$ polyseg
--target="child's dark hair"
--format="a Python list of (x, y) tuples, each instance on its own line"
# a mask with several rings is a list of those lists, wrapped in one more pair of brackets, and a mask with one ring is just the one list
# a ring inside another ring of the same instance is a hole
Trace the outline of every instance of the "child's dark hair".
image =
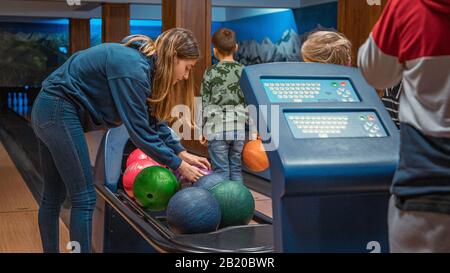
[(212, 38), (212, 42), (214, 46), (221, 54), (226, 55), (230, 55), (234, 53), (236, 49), (236, 35), (234, 31), (230, 29), (226, 28), (221, 28), (214, 33)]

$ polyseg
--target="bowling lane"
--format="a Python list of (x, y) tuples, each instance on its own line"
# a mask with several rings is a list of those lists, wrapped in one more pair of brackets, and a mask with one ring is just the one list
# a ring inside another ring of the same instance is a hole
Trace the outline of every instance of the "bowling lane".
[(272, 215), (272, 202), (271, 198), (255, 191), (251, 190), (251, 192), (254, 198), (255, 202), (255, 209), (259, 212), (271, 218), (273, 218)]
[(18, 92), (11, 91), (7, 93), (7, 108), (11, 110), (28, 120), (32, 119), (31, 118), (31, 108), (34, 97), (38, 94), (37, 90), (31, 90), (28, 88), (21, 89), (16, 91)]
[[(2, 143), (0, 143), (0, 180), (0, 253), (37, 253), (42, 252), (37, 219), (38, 211), (38, 205), (22, 178), (5, 149)], [(60, 227), (61, 241), (60, 248), (62, 252), (65, 252), (65, 245), (69, 240), (68, 231), (64, 224), (60, 220)]]

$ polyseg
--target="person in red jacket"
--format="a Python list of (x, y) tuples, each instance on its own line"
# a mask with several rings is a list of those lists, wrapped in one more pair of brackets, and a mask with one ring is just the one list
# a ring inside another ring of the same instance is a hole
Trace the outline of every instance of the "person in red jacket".
[(390, 203), (388, 220), (389, 226), (389, 239), (391, 252), (450, 252), (450, 0), (390, 0), (368, 39), (359, 51), (358, 64), (367, 81), (376, 88), (383, 89), (393, 86), (403, 80), (403, 91), (400, 96), (399, 116), (401, 141), (400, 150), (400, 159), (391, 190), (392, 196)]

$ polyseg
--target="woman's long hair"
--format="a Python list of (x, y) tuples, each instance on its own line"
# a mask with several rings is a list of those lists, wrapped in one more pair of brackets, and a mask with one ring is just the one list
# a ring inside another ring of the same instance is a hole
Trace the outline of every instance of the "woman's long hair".
[(191, 31), (180, 28), (174, 28), (164, 32), (157, 38), (155, 42), (150, 38), (144, 35), (135, 35), (125, 43), (125, 46), (132, 47), (137, 44), (139, 45), (138, 50), (147, 57), (151, 57), (156, 54), (156, 60), (154, 72), (152, 79), (151, 95), (147, 100), (151, 115), (160, 121), (173, 122), (177, 117), (171, 117), (172, 108), (180, 104), (187, 106), (191, 111), (191, 117), (182, 117), (188, 120), (190, 125), (194, 126), (195, 100), (193, 71), (192, 69), (187, 80), (182, 80), (173, 85), (175, 57), (179, 59), (196, 60), (200, 58), (200, 51), (198, 43)]

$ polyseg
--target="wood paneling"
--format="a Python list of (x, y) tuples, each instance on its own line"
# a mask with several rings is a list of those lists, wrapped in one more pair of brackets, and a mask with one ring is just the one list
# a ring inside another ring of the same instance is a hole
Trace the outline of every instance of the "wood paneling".
[[(211, 0), (171, 0), (171, 1), (162, 1), (162, 15), (163, 31), (176, 27), (180, 27), (188, 29), (192, 31), (198, 41), (202, 55), (202, 57), (197, 64), (194, 71), (194, 75), (196, 87), (196, 96), (199, 96), (200, 91), (200, 87), (204, 72), (211, 64)], [(206, 148), (200, 145), (198, 141), (183, 141), (182, 142), (187, 149), (196, 153), (206, 156), (207, 152)]]
[(129, 4), (120, 4), (102, 3), (102, 42), (120, 42), (124, 38), (129, 35), (130, 31), (130, 8)]
[(69, 51), (70, 55), (80, 50), (84, 49), (89, 48), (90, 44), (90, 19), (80, 19), (70, 18), (69, 21)]
[(196, 95), (199, 95), (199, 88), (205, 69), (211, 65), (211, 0), (174, 0), (172, 1), (163, 1), (162, 6), (162, 15), (163, 31), (176, 27), (182, 27), (191, 30), (194, 34), (199, 43), (202, 54), (202, 57), (196, 66), (194, 72), (195, 81), (197, 86), (196, 91)]
[(272, 206), (272, 199), (269, 197), (255, 191), (251, 190), (251, 192), (255, 201), (255, 209), (261, 213), (272, 218), (273, 217)]
[(0, 213), (29, 211), (36, 211), (38, 207), (31, 193), (22, 179), (21, 175), (15, 167), (8, 154), (1, 143), (0, 144)]
[(388, 0), (381, 0), (381, 5), (369, 5), (367, 1), (363, 0), (339, 0), (338, 7), (338, 30), (346, 35), (353, 44), (353, 64), (356, 64), (357, 53), (360, 47), (366, 40), (369, 36), (373, 27), (381, 15), (384, 8)]
[[(0, 253), (33, 253), (42, 252), (41, 242), (38, 225), (38, 206), (32, 195), (2, 144), (0, 142), (0, 178), (0, 208)], [(65, 247), (69, 240), (69, 234), (67, 229), (60, 219), (60, 248), (61, 252), (66, 252)]]
[[(0, 253), (40, 253), (43, 251), (38, 226), (38, 211), (26, 211), (28, 212), (0, 213)], [(69, 240), (68, 230), (60, 219), (60, 252), (67, 252), (66, 246)]]

